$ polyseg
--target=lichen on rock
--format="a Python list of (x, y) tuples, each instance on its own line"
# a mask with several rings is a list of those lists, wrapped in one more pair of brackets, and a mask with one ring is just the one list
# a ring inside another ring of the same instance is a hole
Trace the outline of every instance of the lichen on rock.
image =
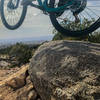
[(63, 41), (52, 41), (44, 44), (38, 48), (31, 60), (30, 66), (29, 69), (29, 73), (32, 81), (37, 91), (43, 100), (99, 100), (100, 98), (100, 44), (96, 44), (84, 42), (74, 41), (65, 41), (61, 40)]

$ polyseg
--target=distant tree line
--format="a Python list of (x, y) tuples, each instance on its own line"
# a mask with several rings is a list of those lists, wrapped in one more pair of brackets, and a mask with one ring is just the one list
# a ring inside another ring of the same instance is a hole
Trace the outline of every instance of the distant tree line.
[(2, 49), (0, 49), (0, 54), (10, 55), (9, 56), (10, 60), (16, 60), (17, 61), (16, 65), (20, 66), (21, 65), (29, 62), (29, 60), (32, 56), (33, 55), (35, 50), (37, 49), (39, 45), (29, 45), (21, 43), (16, 43), (16, 44), (6, 48)]

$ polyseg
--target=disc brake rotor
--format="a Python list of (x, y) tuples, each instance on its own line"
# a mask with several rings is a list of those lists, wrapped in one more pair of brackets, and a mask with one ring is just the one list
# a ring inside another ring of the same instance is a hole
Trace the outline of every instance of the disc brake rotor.
[[(75, 0), (75, 3), (70, 7), (71, 13), (72, 11), (74, 18), (75, 16), (75, 22), (78, 23), (80, 21), (78, 17), (78, 14), (82, 12), (85, 8), (87, 4), (87, 0)], [(58, 7), (62, 6), (67, 3), (71, 1), (70, 0), (64, 1), (66, 0), (59, 0)], [(62, 12), (57, 13), (57, 17), (61, 16), (62, 15), (64, 11)]]
[(75, 3), (70, 7), (71, 11), (75, 14), (78, 14), (84, 10), (87, 4), (87, 0), (75, 0)]

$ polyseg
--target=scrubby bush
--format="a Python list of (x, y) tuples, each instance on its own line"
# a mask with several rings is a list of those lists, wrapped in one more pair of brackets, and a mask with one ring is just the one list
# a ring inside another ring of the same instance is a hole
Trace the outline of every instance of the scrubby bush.
[[(15, 45), (9, 46), (10, 47), (0, 49), (0, 54), (1, 56), (6, 55), (7, 55), (8, 58), (7, 57), (7, 61), (8, 59), (9, 61), (11, 64), (10, 68), (11, 66), (14, 67), (17, 65), (19, 66), (23, 64), (28, 63), (30, 59), (34, 53), (35, 51), (38, 47), (39, 46), (41, 45), (39, 44), (34, 44), (30, 45), (21, 43), (16, 43)], [(6, 58), (4, 59), (6, 60)]]
[(10, 50), (11, 50), (11, 46), (9, 47), (0, 49), (0, 54), (4, 54), (8, 55)]
[(100, 43), (100, 32), (94, 32), (94, 34), (90, 34), (88, 38), (88, 41), (96, 43)]
[(16, 45), (12, 46), (11, 51), (10, 49), (9, 55), (11, 58), (15, 58), (18, 63), (18, 65), (24, 64), (29, 62), (29, 60), (32, 56), (32, 49), (30, 48), (26, 45), (21, 43), (17, 43)]
[[(97, 31), (85, 36), (75, 37), (70, 37), (64, 36), (56, 30), (54, 28), (53, 32), (54, 36), (52, 40), (79, 40), (88, 41), (96, 43), (100, 43), (100, 32), (98, 31), (97, 33)], [(64, 28), (73, 30), (74, 29), (76, 28), (78, 31), (81, 27), (81, 29), (87, 28), (85, 27), (92, 25), (90, 24), (94, 22), (94, 18), (92, 21), (88, 21), (87, 19), (83, 19), (85, 20), (81, 23), (82, 24), (78, 23), (77, 26), (75, 22), (72, 22), (66, 25), (65, 24), (64, 22), (61, 23)], [(67, 21), (68, 21), (68, 20), (67, 19)]]
[(86, 36), (74, 37), (66, 37), (62, 35), (62, 34), (58, 32), (59, 33), (55, 34), (52, 40), (54, 41), (55, 40), (74, 40), (87, 41), (95, 43), (100, 43), (100, 32), (94, 32)]

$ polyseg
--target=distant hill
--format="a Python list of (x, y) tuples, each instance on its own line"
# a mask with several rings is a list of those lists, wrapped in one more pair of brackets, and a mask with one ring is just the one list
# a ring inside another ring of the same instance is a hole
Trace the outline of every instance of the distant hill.
[(54, 36), (41, 36), (43, 37), (38, 37), (32, 38), (34, 37), (30, 38), (25, 38), (11, 39), (6, 39), (8, 40), (2, 39), (0, 41), (0, 48), (4, 48), (17, 43), (17, 42), (21, 42), (27, 44), (39, 44), (45, 41), (49, 41), (53, 39), (51, 38)]

